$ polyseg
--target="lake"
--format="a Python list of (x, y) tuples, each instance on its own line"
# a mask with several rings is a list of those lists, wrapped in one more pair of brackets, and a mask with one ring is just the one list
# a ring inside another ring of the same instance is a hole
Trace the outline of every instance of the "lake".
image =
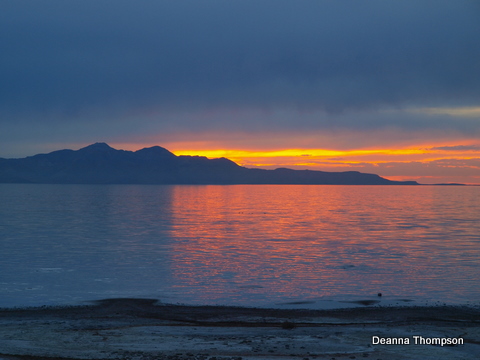
[(382, 293), (382, 300), (414, 303), (479, 304), (480, 295), (480, 186), (366, 186), (288, 185), (173, 186), (165, 185), (56, 185), (0, 184), (0, 307), (64, 304), (76, 304), (88, 300), (119, 297), (150, 297), (169, 303), (257, 306), (317, 306), (331, 302), (344, 302), (378, 298), (377, 294)]

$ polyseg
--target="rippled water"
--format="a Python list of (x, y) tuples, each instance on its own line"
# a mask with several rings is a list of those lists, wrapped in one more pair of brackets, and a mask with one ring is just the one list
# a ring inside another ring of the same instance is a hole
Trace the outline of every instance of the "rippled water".
[(382, 291), (382, 298), (437, 301), (452, 303), (478, 303), (480, 292), (480, 187), (426, 186), (324, 186), (306, 185), (163, 186), (149, 185), (42, 185), (0, 184), (0, 306), (61, 304), (112, 297), (154, 297), (166, 302), (196, 304), (258, 305), (265, 306), (291, 302), (308, 302), (312, 304), (328, 300), (344, 301), (376, 297)]

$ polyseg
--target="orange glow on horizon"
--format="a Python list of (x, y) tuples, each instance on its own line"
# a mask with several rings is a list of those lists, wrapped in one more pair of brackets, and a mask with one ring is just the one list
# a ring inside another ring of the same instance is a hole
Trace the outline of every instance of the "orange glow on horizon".
[(304, 158), (312, 159), (336, 157), (353, 157), (371, 155), (408, 155), (433, 153), (424, 149), (383, 149), (351, 150), (308, 149), (289, 149), (265, 151), (226, 149), (219, 149), (211, 150), (200, 149), (196, 150), (173, 150), (174, 155), (193, 155), (204, 156), (208, 158), (216, 158), (225, 157), (232, 160), (237, 159), (244, 159), (287, 158)]
[[(444, 142), (438, 143), (422, 143), (407, 147), (349, 149), (303, 148), (272, 149), (261, 150), (257, 148), (225, 148), (220, 141), (217, 148), (215, 143), (184, 142), (178, 143), (173, 142), (163, 146), (176, 155), (203, 156), (209, 158), (227, 158), (241, 166), (249, 168), (262, 168), (266, 169), (285, 168), (300, 170), (305, 169), (327, 171), (348, 171), (352, 170), (376, 174), (394, 180), (418, 180), (422, 183), (456, 182), (472, 184), (480, 184), (480, 143), (476, 140), (451, 143)], [(158, 144), (112, 144), (117, 148), (135, 151), (142, 148), (154, 146)]]
[(373, 149), (351, 150), (309, 149), (290, 149), (263, 151), (249, 150), (223, 149), (173, 150), (174, 155), (191, 155), (204, 156), (208, 158), (218, 158), (225, 157), (241, 165), (258, 166), (272, 166), (276, 165), (281, 166), (293, 165), (298, 166), (312, 166), (317, 167), (322, 163), (328, 163), (329, 165), (342, 166), (364, 163), (368, 163), (375, 164), (392, 162), (433, 161), (445, 159), (462, 159), (466, 160), (471, 159), (478, 158), (478, 150), (462, 150), (457, 151), (453, 150), (447, 151), (440, 149), (441, 146), (431, 146), (423, 147), (396, 149)]

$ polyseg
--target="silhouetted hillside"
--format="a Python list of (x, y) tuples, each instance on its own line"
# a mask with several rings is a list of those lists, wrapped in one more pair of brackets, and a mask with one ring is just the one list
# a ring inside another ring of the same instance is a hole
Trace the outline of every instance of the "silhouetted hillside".
[(213, 159), (197, 156), (177, 156), (162, 147), (156, 146), (139, 150), (134, 152), (114, 149), (104, 143), (96, 143), (78, 150), (61, 150), (19, 159), (0, 159), (0, 183), (46, 183), (69, 184), (334, 184), (369, 185), (418, 185), (415, 181), (400, 182), (388, 180), (374, 174), (367, 174), (354, 171), (342, 172), (327, 172), (307, 170), (294, 170), (282, 168), (274, 170), (250, 169), (238, 165), (226, 158)]

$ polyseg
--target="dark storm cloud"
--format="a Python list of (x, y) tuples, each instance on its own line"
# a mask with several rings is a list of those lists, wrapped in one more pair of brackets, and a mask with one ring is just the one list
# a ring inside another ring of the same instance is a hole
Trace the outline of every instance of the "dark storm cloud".
[[(480, 7), (473, 1), (273, 1), (159, 1), (45, 0), (41, 1), (2, 1), (0, 5), (0, 26), (2, 54), (0, 60), (0, 113), (4, 121), (23, 119), (55, 119), (75, 121), (87, 114), (110, 117), (142, 109), (191, 110), (228, 107), (265, 108), (278, 107), (305, 110), (324, 110), (332, 114), (359, 109), (374, 109), (386, 107), (473, 105), (480, 95), (480, 46)], [(348, 118), (342, 126), (358, 122), (353, 118)], [(305, 126), (324, 126), (313, 121)]]

